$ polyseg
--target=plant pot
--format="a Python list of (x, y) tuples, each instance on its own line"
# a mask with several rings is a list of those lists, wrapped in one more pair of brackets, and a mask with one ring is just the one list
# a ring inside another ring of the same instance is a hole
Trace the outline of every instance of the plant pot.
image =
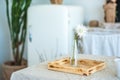
[(50, 0), (51, 4), (62, 4), (63, 2), (63, 0)]
[(15, 63), (12, 61), (7, 61), (9, 62), (5, 62), (2, 66), (3, 69), (2, 70), (4, 80), (10, 80), (11, 74), (16, 71), (27, 67), (27, 61), (23, 61), (22, 65), (19, 66), (11, 65)]

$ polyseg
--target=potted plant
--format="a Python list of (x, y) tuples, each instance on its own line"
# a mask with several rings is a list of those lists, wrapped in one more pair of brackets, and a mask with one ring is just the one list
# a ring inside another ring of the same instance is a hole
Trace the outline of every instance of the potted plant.
[(14, 61), (9, 61), (4, 63), (3, 66), (3, 75), (5, 79), (5, 80), (9, 80), (12, 73), (13, 72), (15, 71), (26, 67), (26, 65), (24, 65), (23, 60), (23, 56), (25, 44), (27, 29), (27, 12), (29, 5), (30, 7), (31, 1), (32, 0), (12, 0), (12, 4), (10, 7), (10, 2), (9, 0), (5, 0), (6, 4), (6, 11), (7, 17), (9, 28), (10, 35), (11, 41), (11, 47), (13, 55)]

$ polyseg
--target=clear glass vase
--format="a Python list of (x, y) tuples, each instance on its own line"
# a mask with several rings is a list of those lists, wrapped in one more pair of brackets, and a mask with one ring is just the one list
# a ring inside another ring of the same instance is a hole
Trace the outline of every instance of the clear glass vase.
[(73, 66), (77, 66), (77, 61), (78, 51), (78, 47), (77, 42), (78, 44), (77, 40), (74, 40), (73, 51), (72, 55), (70, 59), (70, 64)]

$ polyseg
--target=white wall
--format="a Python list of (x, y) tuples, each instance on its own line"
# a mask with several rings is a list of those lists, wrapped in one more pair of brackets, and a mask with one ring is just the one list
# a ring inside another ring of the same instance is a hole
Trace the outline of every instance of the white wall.
[(8, 29), (7, 22), (5, 14), (5, 2), (4, 1), (6, 0), (0, 0), (0, 80), (2, 80), (1, 77), (1, 64), (5, 61), (10, 59), (10, 56), (9, 51), (10, 53), (9, 44), (9, 37), (8, 32), (9, 34)]
[[(97, 21), (103, 22), (104, 20), (104, 14), (103, 5), (105, 2), (105, 0), (71, 0), (71, 2), (67, 1), (64, 3), (69, 4), (81, 6), (83, 7), (85, 12), (85, 17), (84, 15), (85, 19), (85, 23), (88, 24), (89, 21), (94, 19), (95, 20), (99, 20)], [(70, 3), (67, 3), (68, 2)]]
[[(0, 80), (2, 80), (1, 77), (1, 65), (4, 61), (9, 60), (10, 60), (10, 55), (9, 40), (9, 32), (7, 23), (6, 14), (5, 9), (6, 11), (5, 7), (6, 9), (5, 4), (5, 0), (0, 0)], [(85, 12), (85, 22), (86, 24), (90, 21), (89, 20), (95, 19), (98, 20), (102, 22), (103, 20), (103, 15), (104, 17), (102, 6), (104, 4), (105, 0), (64, 0), (64, 3), (62, 4), (67, 5), (72, 5), (83, 6), (85, 9), (84, 8)], [(32, 5), (44, 4), (48, 4), (51, 2), (48, 0), (32, 0)]]

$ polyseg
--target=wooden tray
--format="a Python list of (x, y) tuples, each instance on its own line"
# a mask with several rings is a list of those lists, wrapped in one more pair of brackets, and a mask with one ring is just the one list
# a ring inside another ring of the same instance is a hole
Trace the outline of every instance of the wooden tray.
[(77, 61), (78, 65), (75, 67), (70, 65), (70, 58), (65, 58), (51, 62), (48, 63), (48, 69), (51, 70), (59, 71), (71, 73), (83, 75), (87, 76), (91, 74), (96, 72), (105, 68), (105, 62), (101, 61), (92, 60), (86, 59), (82, 59)]

